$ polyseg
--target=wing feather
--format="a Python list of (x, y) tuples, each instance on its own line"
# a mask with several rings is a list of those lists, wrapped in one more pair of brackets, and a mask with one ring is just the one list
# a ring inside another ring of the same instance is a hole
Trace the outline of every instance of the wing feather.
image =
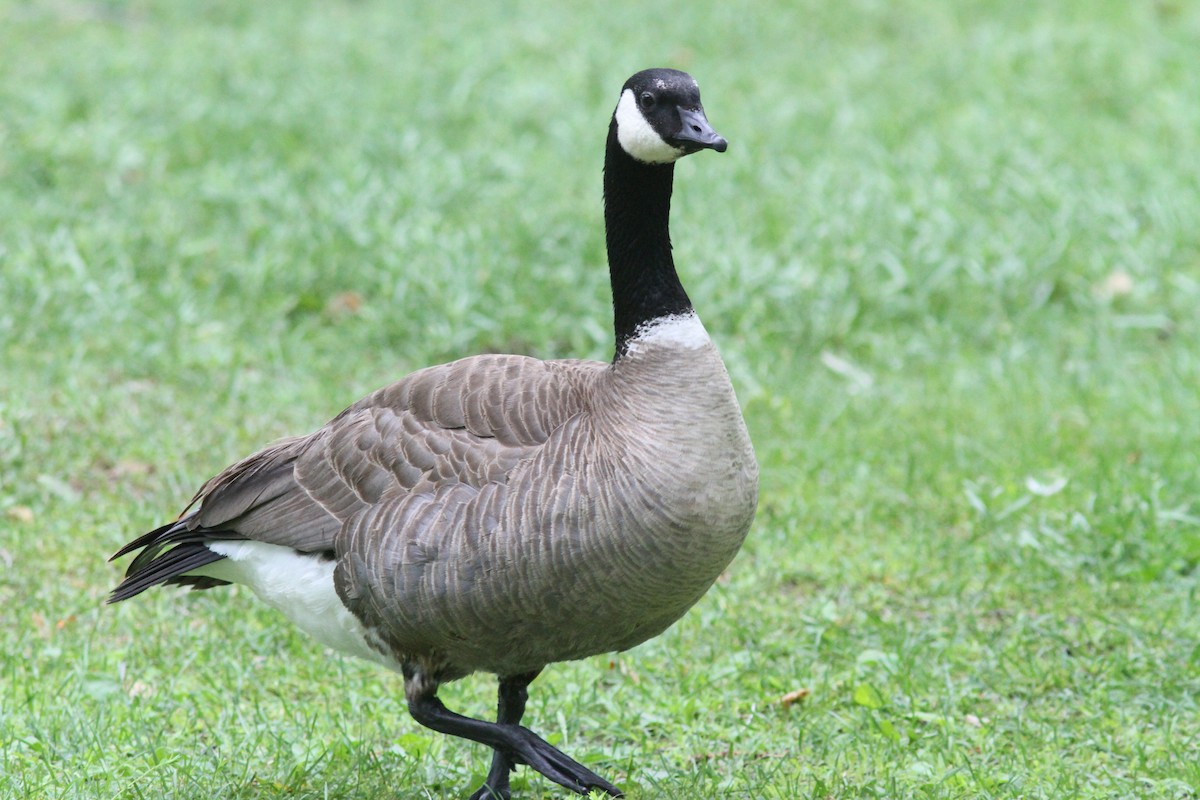
[(445, 525), (482, 486), (505, 482), (512, 469), (535, 453), (557, 427), (585, 408), (588, 384), (608, 365), (578, 361), (542, 361), (521, 356), (483, 355), (421, 370), (375, 392), (352, 405), (319, 430), (307, 436), (284, 439), (232, 465), (205, 483), (188, 506), (196, 511), (130, 542), (118, 555), (141, 549), (113, 600), (123, 599), (158, 583), (187, 582), (185, 572), (212, 561), (202, 543), (207, 539), (245, 538), (290, 547), (302, 552), (346, 552), (338, 532), (350, 528), (362, 535), (413, 540), (426, 548), (438, 538), (430, 526)]

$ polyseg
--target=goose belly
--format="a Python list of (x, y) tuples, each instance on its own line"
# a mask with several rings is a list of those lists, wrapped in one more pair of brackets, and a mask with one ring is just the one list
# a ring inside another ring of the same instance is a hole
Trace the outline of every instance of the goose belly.
[(200, 569), (196, 573), (248, 586), (260, 600), (284, 614), (291, 622), (322, 644), (337, 651), (376, 662), (396, 671), (402, 669), (398, 661), (382, 652), (376, 640), (345, 606), (336, 592), (333, 577), (336, 561), (318, 555), (301, 553), (291, 548), (255, 541), (215, 541), (207, 543), (207, 548), (227, 558)]
[[(754, 506), (749, 503), (736, 514), (714, 514), (703, 501), (687, 509), (688, 514), (656, 506), (650, 522), (628, 511), (612, 514), (602, 523), (583, 510), (592, 504), (584, 502), (574, 509), (550, 508), (548, 516), (504, 538), (508, 546), (471, 570), (477, 582), (454, 599), (452, 613), (443, 605), (437, 609), (438, 627), (451, 620), (460, 626), (441, 643), (448, 660), (468, 671), (478, 670), (510, 675), (533, 670), (547, 663), (582, 658), (601, 653), (626, 650), (662, 633), (702, 597), (737, 553), (750, 522)], [(449, 583), (448, 577), (421, 581), (426, 586)]]

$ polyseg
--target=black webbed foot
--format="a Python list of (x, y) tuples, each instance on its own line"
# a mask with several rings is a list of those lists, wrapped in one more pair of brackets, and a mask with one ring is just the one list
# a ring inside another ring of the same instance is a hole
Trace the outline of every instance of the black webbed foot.
[(499, 687), (497, 721), (493, 723), (464, 716), (448, 710), (436, 695), (437, 685), (410, 668), (405, 670), (407, 700), (410, 713), (420, 723), (436, 731), (473, 740), (492, 747), (495, 752), (490, 770), (484, 785), (471, 795), (471, 800), (510, 800), (509, 774), (516, 764), (527, 765), (552, 781), (581, 795), (586, 795), (593, 789), (600, 789), (612, 797), (624, 797), (619, 789), (551, 745), (532, 731), (517, 724), (523, 714), (527, 696), (527, 687), (537, 672), (502, 679)]
[(613, 785), (562, 752), (528, 729), (520, 726), (508, 726), (511, 737), (510, 758), (516, 763), (527, 765), (551, 780), (582, 795), (586, 795), (593, 789), (599, 789), (613, 797), (624, 797), (623, 793)]

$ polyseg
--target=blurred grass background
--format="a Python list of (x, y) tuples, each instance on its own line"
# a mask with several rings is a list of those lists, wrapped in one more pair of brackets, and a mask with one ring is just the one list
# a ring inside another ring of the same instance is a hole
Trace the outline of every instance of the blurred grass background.
[[(1191, 2), (769, 2), (753, 7), (672, 0), (589, 9), (539, 2), (460, 3), (0, 2), (0, 708), (0, 797), (462, 797), (487, 768), (482, 749), (426, 732), (405, 716), (400, 680), (368, 665), (328, 657), (244, 592), (155, 593), (114, 609), (99, 605), (121, 570), (103, 559), (126, 540), (172, 516), (211, 473), (276, 437), (312, 430), (365, 392), (426, 364), (484, 350), (608, 359), (612, 336), (599, 201), (603, 135), (621, 82), (636, 69), (663, 64), (692, 71), (730, 151), (680, 164), (672, 231), (681, 275), (733, 373), (763, 468), (761, 513), (745, 549), (721, 583), (670, 633), (627, 654), (554, 667), (535, 684), (529, 723), (638, 797), (1197, 797), (1200, 793), (1200, 576), (1200, 7)], [(492, 711), (492, 682), (476, 677), (447, 688), (448, 705), (480, 716)], [(558, 796), (546, 781), (516, 773), (519, 797)]]

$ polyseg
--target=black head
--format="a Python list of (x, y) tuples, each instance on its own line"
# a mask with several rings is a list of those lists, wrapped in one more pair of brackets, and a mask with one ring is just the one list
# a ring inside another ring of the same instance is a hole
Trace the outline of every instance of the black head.
[(716, 133), (708, 122), (701, 104), (698, 83), (687, 73), (673, 69), (657, 68), (638, 72), (625, 83), (614, 117), (618, 140), (623, 150), (638, 161), (654, 164), (672, 163), (681, 157), (702, 149), (712, 149), (723, 153), (728, 146), (726, 140)]

